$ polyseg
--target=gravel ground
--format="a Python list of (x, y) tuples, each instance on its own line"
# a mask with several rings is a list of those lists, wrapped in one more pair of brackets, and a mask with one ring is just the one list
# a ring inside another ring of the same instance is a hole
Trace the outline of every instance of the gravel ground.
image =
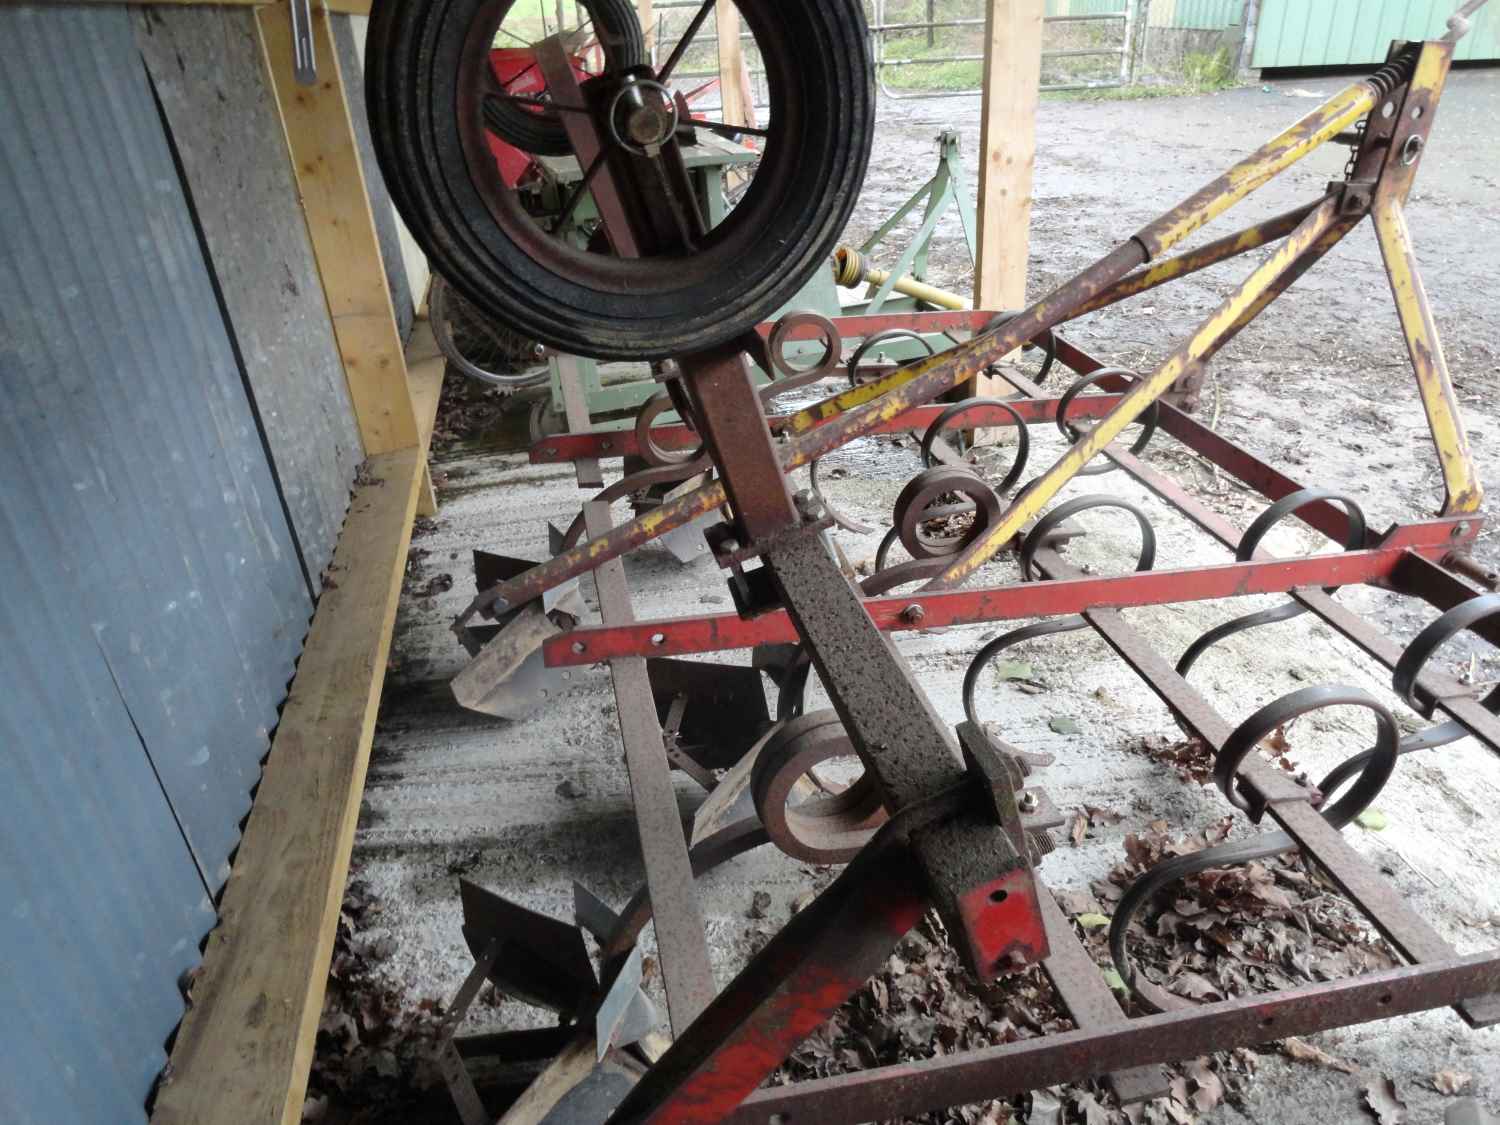
[[(527, 465), (518, 454), (466, 448), (442, 456), (442, 513), (413, 544), (426, 553), (404, 601), (356, 846), (354, 874), (383, 902), (378, 925), (392, 940), (384, 971), (413, 1000), (452, 995), (470, 964), (459, 929), (459, 873), (539, 910), (569, 916), (574, 878), (619, 905), (641, 880), (609, 679), (597, 668), (576, 671), (564, 696), (527, 721), (501, 722), (457, 711), (444, 686), (464, 661), (446, 627), (473, 590), (467, 551), (477, 547), (542, 558), (548, 518), (566, 524), (581, 498), (569, 471)], [(1203, 410), (1223, 431), (1305, 481), (1354, 492), (1376, 526), (1433, 512), (1441, 499), (1432, 454), (1371, 232), (1363, 226), (1216, 359)], [(1316, 103), (1342, 81), (1304, 79), (1198, 97), (1042, 104), (1038, 136), (1030, 289), (1034, 296), (1088, 262)], [(1046, 690), (1030, 695), (998, 680), (984, 685), (983, 709), (1013, 743), (1059, 756), (1043, 780), (1061, 807), (1106, 806), (1124, 817), (1045, 859), (1041, 874), (1056, 888), (1084, 887), (1121, 859), (1123, 838), (1161, 816), (1183, 831), (1204, 828), (1227, 810), (1216, 790), (1185, 787), (1172, 771), (1124, 748), (1137, 739), (1176, 731), (1163, 707), (1090, 633), (1038, 641), (1023, 655)], [(1467, 71), (1454, 75), (1408, 213), (1482, 474), (1500, 480), (1495, 263), (1500, 245), (1500, 72)], [(1500, 763), (1469, 741), (1405, 763), (1378, 803), (1389, 823), (1382, 832), (1350, 830), (1351, 839), (1461, 951), (1485, 948), (1500, 937)], [(1242, 1105), (1220, 1105), (1201, 1119), (1212, 1122), (1369, 1122), (1358, 1091), (1371, 1075), (1389, 1075), (1417, 1123), (1438, 1120), (1449, 1099), (1431, 1087), (1439, 1069), (1471, 1073), (1478, 1096), (1500, 1106), (1500, 1063), (1493, 1032), (1467, 1031), (1452, 1013), (1440, 1012), (1316, 1036), (1318, 1046), (1365, 1069), (1363, 1076), (1266, 1055)], [(1206, 657), (1193, 677), (1231, 721), (1306, 682), (1353, 682), (1393, 701), (1387, 678), (1328, 629), (1304, 618), (1239, 638)], [(821, 875), (765, 848), (709, 874), (699, 883), (715, 970), (722, 985)], [(874, 228), (922, 179), (940, 129), (957, 128), (974, 163), (978, 110), (962, 98), (884, 104), (870, 175), (848, 241)], [(1141, 368), (1159, 359), (1246, 271), (1243, 264), (1222, 266), (1074, 325), (1070, 334), (1101, 357)], [(863, 440), (828, 458), (825, 491), (849, 515), (884, 526), (901, 483), (918, 467), (912, 446)], [(680, 568), (660, 549), (644, 549), (626, 564), (641, 616), (724, 610), (723, 578), (707, 563)], [(962, 670), (991, 627), (903, 635), (900, 645), (945, 720), (959, 720)], [(1114, 473), (1069, 488), (1129, 495), (1151, 512), (1161, 538), (1158, 566), (1227, 560), (1227, 552)], [(1130, 616), (1175, 655), (1206, 627), (1266, 602), (1254, 599), (1134, 611)], [(1312, 198), (1342, 170), (1342, 150), (1327, 151), (1270, 185), (1242, 207), (1246, 222)], [(1313, 774), (1361, 745), (1353, 723), (1336, 716), (1295, 729), (1292, 754)], [(1261, 506), (1170, 455), (1163, 440), (1152, 456), (1243, 526)], [(1073, 556), (1105, 573), (1134, 553), (1130, 533), (1104, 516)], [(1406, 637), (1434, 614), (1372, 590), (1340, 595)], [(932, 263), (936, 282), (966, 289), (969, 275), (956, 225), (941, 232)], [(474, 1028), (543, 1022), (516, 1004), (475, 1016)], [(872, 557), (878, 536), (839, 535), (851, 560)], [(1289, 529), (1268, 542), (1273, 550), (1317, 549), (1313, 541)], [(1500, 660), (1478, 647), (1478, 679), (1500, 679)], [(1037, 428), (1039, 466), (1062, 450), (1054, 435)], [(766, 919), (749, 916), (755, 891), (772, 896)], [(1014, 566), (998, 562), (980, 580), (1012, 581)], [(1481, 557), (1500, 563), (1500, 538), (1485, 534)], [(1469, 668), (1468, 649), (1442, 654), (1452, 670)], [(1079, 733), (1056, 734), (1050, 723), (1071, 717)], [(700, 798), (679, 779), (684, 813)]]

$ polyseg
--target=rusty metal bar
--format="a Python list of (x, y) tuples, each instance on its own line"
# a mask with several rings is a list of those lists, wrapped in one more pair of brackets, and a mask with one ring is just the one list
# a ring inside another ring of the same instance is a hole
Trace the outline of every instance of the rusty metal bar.
[[(792, 416), (787, 430), (797, 436), (787, 444), (782, 460), (784, 471), (800, 467), (982, 373), (986, 368), (1065, 319), (1071, 311), (1171, 247), (1194, 230), (1355, 121), (1373, 106), (1378, 89), (1370, 80), (1359, 80), (1091, 265), (996, 330), (884, 378), (821, 401)], [(687, 523), (724, 503), (723, 486), (711, 483), (612, 530), (611, 535), (573, 549), (479, 595), (459, 619), (458, 628), (482, 608), (519, 606), (555, 585)], [(1298, 237), (1295, 231), (1273, 261), (1278, 261)], [(1131, 403), (1131, 409), (1144, 408), (1145, 395)], [(1326, 202), (1313, 215), (1326, 215)]]
[(1105, 1031), (1073, 1031), (1002, 1046), (878, 1068), (847, 1075), (758, 1090), (722, 1119), (725, 1125), (781, 1125), (800, 1122), (839, 1125), (909, 1116), (956, 1104), (968, 1104), (1106, 1073), (1111, 1070), (1199, 1056), (1208, 1045), (1225, 1050), (1452, 1005), (1466, 996), (1500, 989), (1499, 950), (1453, 958), (1439, 965), (1400, 968), (1268, 994), (1261, 994), (1132, 1020), (1127, 1027)]
[[(1400, 952), (1415, 962), (1437, 962), (1453, 958), (1455, 952), (1347, 842), (1308, 801), (1310, 794), (1260, 758), (1252, 755), (1243, 761), (1237, 776), (1266, 802), (1266, 811), (1334, 880), (1351, 901)], [(1233, 731), (1208, 702), (1116, 609), (1087, 609), (1082, 616), (1168, 706), (1190, 732), (1217, 753)], [(1482, 995), (1455, 1005), (1470, 1026), (1481, 1027), (1500, 1022), (1500, 995)], [(1062, 578), (1075, 576), (1078, 572), (1049, 548), (1038, 552), (1035, 560), (1044, 573)]]
[[(866, 599), (862, 605), (883, 633), (1077, 613), (1091, 606), (1132, 607), (1291, 591), (1304, 586), (1345, 585), (1386, 580), (1403, 560), (1405, 546), (1354, 552), (1144, 572), (1105, 577), (1082, 577), (1043, 584), (1018, 583), (977, 589), (895, 595)], [(548, 639), (543, 648), (546, 663), (551, 667), (583, 665), (627, 655), (676, 656), (794, 642), (798, 633), (784, 611), (773, 611), (747, 620), (734, 613), (650, 620), (617, 627), (581, 627)], [(1447, 550), (1446, 534), (1437, 531), (1428, 550), (1439, 555)]]
[[(621, 457), (640, 453), (636, 434), (629, 430), (566, 433), (540, 440), (531, 447), (529, 457), (532, 464), (563, 463), (582, 457)], [(874, 433), (901, 433), (925, 430), (951, 403), (914, 407), (905, 414), (878, 427)], [(650, 432), (653, 443), (666, 450), (695, 448), (702, 438), (684, 424), (654, 426)], [(1059, 398), (1039, 396), (1033, 399), (1019, 399), (1008, 403), (1026, 423), (1054, 422)], [(1119, 394), (1086, 395), (1074, 400), (1069, 411), (1070, 419), (1095, 419), (1103, 416), (1121, 399)], [(1015, 426), (1015, 417), (1002, 407), (976, 406), (966, 417), (976, 427)], [(773, 434), (783, 429), (789, 414), (768, 417), (767, 422)]]
[(1184, 253), (1128, 275), (1071, 313), (1065, 320), (1071, 320), (1139, 294), (1285, 237), (1295, 229), (1320, 203), (1319, 199)]
[[(1047, 889), (1039, 887), (1038, 896), (1047, 930), (1051, 952), (1043, 967), (1075, 1025), (1082, 1030), (1104, 1032), (1121, 1029), (1130, 1023), (1096, 964), (1077, 938), (1068, 919)], [(1169, 1093), (1168, 1080), (1159, 1065), (1145, 1065), (1119, 1069), (1107, 1074), (1106, 1079), (1123, 1106), (1151, 1100)]]
[(1008, 543), (1068, 482), (1164, 392), (1208, 354), (1225, 332), (1233, 329), (1242, 312), (1278, 282), (1335, 224), (1338, 212), (1332, 200), (1324, 200), (1269, 258), (1260, 265), (1160, 366), (1132, 386), (1115, 409), (1096, 424), (1018, 498), (998, 521), (975, 540), (937, 577), (928, 584), (928, 589), (949, 589), (960, 584)]
[[(710, 962), (704, 925), (655, 705), (644, 659), (628, 657), (611, 660), (610, 666), (635, 815), (652, 907), (670, 1020), (674, 1034), (680, 1034), (712, 1000), (716, 990)], [(606, 625), (618, 627), (634, 621), (623, 563), (615, 558), (594, 572), (600, 612)], [(608, 502), (587, 502), (584, 509), (589, 534), (600, 537), (612, 524)]]

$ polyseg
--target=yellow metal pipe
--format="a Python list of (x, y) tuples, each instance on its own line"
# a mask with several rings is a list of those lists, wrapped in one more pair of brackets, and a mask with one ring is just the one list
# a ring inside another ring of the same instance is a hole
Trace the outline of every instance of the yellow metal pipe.
[(938, 590), (955, 588), (1004, 547), (1025, 525), (1038, 515), (1068, 482), (1194, 364), (1210, 353), (1222, 335), (1233, 328), (1242, 312), (1256, 303), (1337, 221), (1337, 208), (1333, 200), (1326, 200), (1288, 237), (1286, 241), (1241, 284), (1162, 365), (1128, 391), (1114, 409), (1078, 440), (1046, 473), (1027, 489), (994, 526), (984, 533), (924, 589)]
[[(834, 259), (834, 275), (836, 283), (847, 288), (857, 288), (863, 284), (881, 287), (891, 278), (890, 272), (876, 268), (865, 262), (859, 252), (846, 246), (836, 248)], [(969, 309), (969, 302), (958, 295), (927, 284), (910, 277), (896, 279), (892, 287), (895, 291), (938, 307), (956, 310)]]

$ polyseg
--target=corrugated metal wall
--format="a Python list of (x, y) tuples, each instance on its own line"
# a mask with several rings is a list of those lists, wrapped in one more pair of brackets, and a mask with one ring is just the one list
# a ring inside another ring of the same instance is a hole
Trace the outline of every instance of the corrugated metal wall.
[(1045, 16), (1073, 16), (1124, 13), (1127, 9), (1130, 0), (1046, 0)]
[(1246, 0), (1151, 0), (1148, 21), (1149, 26), (1186, 30), (1223, 30), (1240, 22)]
[(0, 602), (0, 730), (8, 776), (0, 791), (0, 974), (7, 1002), (0, 1006), (0, 1121), (87, 1125), (144, 1120), (142, 1102), (165, 1059), (161, 1047), (182, 1013), (177, 979), (198, 959), (198, 942), (213, 922), (210, 895), (223, 881), (313, 603), (220, 302), (125, 7), (0, 8), (0, 103), (8, 108), (0, 139), (0, 562), (7, 586)]
[[(1258, 68), (1331, 66), (1382, 63), (1391, 40), (1433, 38), (1444, 33), (1446, 20), (1458, 6), (1457, 0), (1262, 0), (1251, 65)], [(1468, 35), (1460, 42), (1454, 56), (1460, 60), (1500, 59), (1500, 9), (1493, 2), (1480, 10)]]

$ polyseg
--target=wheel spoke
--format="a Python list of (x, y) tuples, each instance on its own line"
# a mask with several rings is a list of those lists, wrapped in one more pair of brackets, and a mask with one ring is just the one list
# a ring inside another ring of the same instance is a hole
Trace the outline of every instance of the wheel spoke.
[(488, 94), (484, 97), (486, 102), (495, 101), (513, 103), (546, 111), (560, 111), (578, 113), (588, 113), (585, 107), (559, 103), (533, 95)]
[(666, 63), (657, 76), (659, 82), (666, 82), (714, 7), (716, 0), (704, 0), (682, 37), (673, 49)]
[(731, 137), (741, 134), (762, 137), (770, 137), (769, 129), (759, 128), (750, 126), (691, 119), (682, 123), (684, 127), (701, 128), (727, 137)]

